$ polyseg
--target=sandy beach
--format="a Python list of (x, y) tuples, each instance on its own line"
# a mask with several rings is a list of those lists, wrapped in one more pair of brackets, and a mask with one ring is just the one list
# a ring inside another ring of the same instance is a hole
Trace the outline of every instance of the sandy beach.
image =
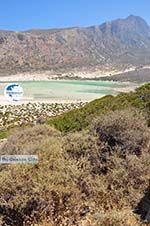
[(52, 98), (48, 100), (46, 99), (39, 100), (35, 100), (32, 98), (27, 97), (23, 97), (20, 101), (15, 102), (7, 101), (5, 97), (4, 96), (0, 96), (0, 105), (19, 105), (31, 103), (36, 103), (43, 104), (41, 103), (48, 104), (55, 104), (53, 103), (60, 104), (69, 104), (74, 103), (72, 104), (77, 104), (83, 102), (81, 103), (85, 103), (88, 101), (84, 100), (73, 100), (69, 99), (71, 100), (67, 99), (69, 100), (63, 99), (52, 99)]
[(131, 91), (133, 91), (138, 87), (135, 83), (135, 85), (133, 84), (132, 86), (126, 87), (114, 88), (114, 91), (120, 92), (127, 93)]
[[(51, 71), (46, 71), (28, 72), (20, 73), (9, 75), (0, 76), (0, 81), (40, 81), (44, 80), (45, 81), (53, 79), (62, 79), (67, 77), (69, 79), (77, 79), (75, 78), (82, 79), (96, 79), (100, 77), (104, 77), (111, 76), (127, 72), (129, 72), (133, 71), (137, 68), (133, 67), (130, 67), (132, 68), (128, 68), (122, 71), (114, 70), (116, 69), (112, 70), (103, 71), (99, 70), (88, 72), (86, 71), (78, 72), (58, 73), (58, 74)], [(149, 67), (144, 67), (147, 68)]]

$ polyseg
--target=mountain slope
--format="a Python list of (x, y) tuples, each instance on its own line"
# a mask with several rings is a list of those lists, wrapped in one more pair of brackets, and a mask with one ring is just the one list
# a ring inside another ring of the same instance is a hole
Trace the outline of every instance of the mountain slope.
[(110, 72), (115, 70), (118, 71), (123, 71), (132, 67), (150, 65), (150, 28), (146, 22), (142, 18), (132, 15), (124, 19), (120, 19), (110, 22), (105, 23), (99, 26), (93, 26), (85, 28), (74, 28), (42, 30), (31, 30), (23, 32), (0, 31), (0, 70), (1, 74), (5, 73), (9, 74), (18, 72), (31, 71), (38, 71), (51, 70), (52, 73), (59, 73), (71, 71), (93, 71)]

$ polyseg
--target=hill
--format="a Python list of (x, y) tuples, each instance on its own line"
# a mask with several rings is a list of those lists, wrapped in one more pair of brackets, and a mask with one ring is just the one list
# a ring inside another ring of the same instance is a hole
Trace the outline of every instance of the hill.
[(101, 75), (106, 74), (114, 74), (120, 72), (124, 72), (127, 70), (133, 70), (138, 67), (150, 66), (150, 26), (140, 17), (131, 15), (125, 19), (118, 19), (114, 21), (105, 23), (101, 25), (93, 26), (85, 28), (68, 28), (60, 29), (38, 30), (29, 30), (24, 32), (0, 31), (0, 74), (2, 75), (15, 74), (19, 72), (24, 72), (49, 71), (50, 75), (56, 74), (60, 76), (64, 73), (71, 73), (81, 72), (88, 73), (97, 72)]
[(28, 126), (23, 128), (15, 128), (0, 147), (0, 155), (25, 154), (36, 154), (40, 161), (36, 164), (0, 165), (0, 192), (1, 196), (0, 209), (0, 221), (1, 225), (10, 226), (99, 226), (146, 226), (149, 221), (150, 201), (149, 174), (150, 176), (150, 128), (148, 127), (150, 120), (150, 84), (146, 84), (135, 91), (127, 94), (122, 94), (115, 97), (108, 96), (101, 99), (96, 100), (77, 110), (73, 110), (60, 116), (50, 118), (47, 125)]

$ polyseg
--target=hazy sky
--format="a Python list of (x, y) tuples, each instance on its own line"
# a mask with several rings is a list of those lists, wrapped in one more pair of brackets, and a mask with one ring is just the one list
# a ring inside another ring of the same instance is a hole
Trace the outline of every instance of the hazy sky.
[(126, 17), (131, 14), (137, 15), (143, 17), (150, 25), (150, 0), (1, 0), (0, 5), (0, 29), (13, 30), (24, 30), (32, 28), (49, 28), (60, 27), (83, 26), (88, 26), (96, 24), (101, 24), (102, 22), (118, 18)]

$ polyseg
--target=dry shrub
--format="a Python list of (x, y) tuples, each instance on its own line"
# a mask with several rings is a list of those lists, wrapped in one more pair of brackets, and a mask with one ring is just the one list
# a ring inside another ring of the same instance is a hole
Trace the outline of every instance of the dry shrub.
[(40, 143), (36, 143), (29, 146), (29, 153), (33, 151), (33, 147), (38, 150), (37, 154), (39, 158), (39, 163), (35, 165), (25, 165), (19, 164), (15, 165), (11, 165), (2, 171), (0, 171), (0, 192), (1, 196), (0, 201), (0, 212), (3, 218), (3, 224), (11, 226), (28, 226), (34, 223), (39, 223), (49, 217), (52, 225), (60, 225), (61, 223), (71, 225), (71, 222), (76, 221), (81, 211), (81, 207), (84, 206), (84, 200), (82, 200), (82, 193), (77, 182), (83, 173), (82, 170), (80, 171), (74, 161), (68, 158), (62, 147), (62, 143), (60, 137), (52, 136), (51, 139), (48, 137), (43, 138)]
[(141, 224), (138, 218), (132, 213), (133, 212), (128, 210), (124, 210), (122, 211), (113, 211), (105, 213), (101, 212), (98, 212), (93, 216), (94, 220), (93, 219), (94, 223), (93, 226), (138, 226), (142, 225), (144, 226), (144, 224)]
[(87, 131), (83, 131), (81, 132), (71, 133), (65, 137), (64, 148), (67, 152), (71, 158), (75, 159), (75, 160), (80, 161), (84, 158), (86, 163), (87, 161), (90, 165), (90, 172), (93, 174), (106, 174), (108, 170), (109, 169), (113, 166), (111, 166), (110, 156), (108, 152), (106, 151), (106, 147), (104, 143), (100, 141), (99, 141), (98, 137), (92, 135)]
[(11, 154), (34, 154), (36, 151), (34, 147), (33, 147), (34, 145), (38, 146), (37, 143), (41, 143), (43, 139), (48, 138), (50, 139), (52, 137), (59, 137), (61, 133), (52, 127), (50, 127), (43, 125), (38, 126), (22, 128), (13, 131), (12, 135), (10, 136), (2, 147), (0, 147), (0, 154)]
[[(128, 134), (132, 134), (131, 124), (126, 136), (127, 122), (131, 122), (126, 119), (126, 113), (121, 112), (124, 118), (118, 128), (124, 138), (124, 143), (118, 148), (118, 143), (111, 147), (113, 151), (111, 154), (106, 141), (101, 141), (99, 133), (95, 129), (96, 123), (92, 132), (85, 131), (68, 134), (64, 137), (57, 131), (51, 128), (41, 126), (30, 128), (25, 128), (25, 130), (17, 132), (7, 140), (8, 153), (13, 153), (10, 147), (13, 147), (14, 153), (20, 154), (25, 153), (36, 153), (39, 158), (38, 164), (34, 165), (14, 165), (6, 166), (0, 173), (0, 212), (3, 225), (8, 226), (29, 226), (33, 225), (68, 226), (86, 225), (93, 221), (90, 226), (128, 226), (132, 225), (139, 226), (145, 226), (144, 222), (140, 222), (136, 216), (132, 213), (136, 208), (140, 202), (149, 183), (150, 167), (150, 155), (147, 138), (141, 145), (142, 150), (140, 155), (134, 155), (136, 142), (131, 146), (126, 145)], [(143, 137), (148, 136), (147, 129), (143, 121), (140, 129), (136, 124), (133, 129), (135, 131), (145, 128), (144, 136), (137, 132)], [(120, 154), (120, 149), (127, 153), (124, 159)], [(110, 121), (107, 125), (116, 125), (116, 129), (118, 124), (116, 118), (115, 124)], [(110, 126), (107, 128), (105, 123), (103, 127), (106, 131), (110, 131)], [(86, 221), (88, 215), (92, 221)], [(117, 141), (121, 138), (118, 133)], [(138, 117), (135, 112), (135, 119)], [(132, 140), (129, 140), (130, 145)], [(128, 149), (124, 148), (131, 147)]]
[(133, 153), (140, 154), (141, 150), (149, 143), (150, 139), (150, 131), (147, 126), (144, 117), (138, 112), (132, 109), (133, 110), (127, 110), (117, 111), (111, 112), (107, 114), (97, 118), (94, 123), (94, 127), (92, 124), (92, 133), (98, 135), (100, 140), (106, 143), (110, 149), (111, 150), (113, 150), (117, 148), (120, 149), (123, 154), (128, 152)]

